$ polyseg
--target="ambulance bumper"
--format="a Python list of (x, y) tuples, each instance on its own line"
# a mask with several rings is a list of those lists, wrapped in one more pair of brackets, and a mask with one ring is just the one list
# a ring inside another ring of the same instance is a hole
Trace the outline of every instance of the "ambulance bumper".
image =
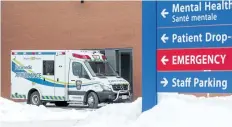
[(121, 102), (125, 101), (130, 100), (130, 96), (131, 96), (129, 91), (120, 91), (116, 92), (110, 91), (102, 91), (104, 92), (99, 92), (98, 95), (99, 99), (101, 103), (106, 102)]

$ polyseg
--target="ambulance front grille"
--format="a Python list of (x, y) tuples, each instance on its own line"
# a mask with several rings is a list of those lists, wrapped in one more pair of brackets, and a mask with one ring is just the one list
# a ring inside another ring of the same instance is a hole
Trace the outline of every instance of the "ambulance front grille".
[(118, 84), (116, 85), (112, 85), (113, 90), (115, 91), (124, 90), (128, 90), (128, 85)]

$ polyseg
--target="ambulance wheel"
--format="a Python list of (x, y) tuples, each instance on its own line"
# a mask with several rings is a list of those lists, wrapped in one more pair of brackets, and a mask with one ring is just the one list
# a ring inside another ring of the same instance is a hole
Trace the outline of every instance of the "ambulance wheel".
[(94, 109), (98, 108), (98, 106), (99, 100), (97, 94), (95, 92), (91, 92), (88, 94), (87, 101), (88, 107)]
[(55, 105), (58, 107), (66, 107), (70, 104), (65, 101), (58, 101), (54, 103), (56, 104)]
[(36, 91), (32, 93), (30, 97), (30, 104), (38, 106), (42, 104), (42, 103), (40, 99), (40, 95), (38, 91)]

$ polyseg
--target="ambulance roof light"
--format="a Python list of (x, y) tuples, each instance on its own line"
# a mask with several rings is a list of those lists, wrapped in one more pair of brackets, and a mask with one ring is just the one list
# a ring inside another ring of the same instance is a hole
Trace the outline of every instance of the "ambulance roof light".
[(104, 60), (108, 60), (107, 59), (105, 55), (102, 55), (102, 59)]
[(92, 59), (87, 55), (82, 55), (74, 53), (71, 55), (76, 58), (83, 59)]

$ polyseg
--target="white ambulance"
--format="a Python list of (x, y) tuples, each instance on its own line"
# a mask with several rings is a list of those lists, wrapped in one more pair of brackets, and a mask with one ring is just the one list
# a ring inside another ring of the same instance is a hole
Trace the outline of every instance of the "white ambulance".
[(92, 50), (11, 50), (11, 99), (26, 99), (28, 104), (37, 105), (44, 105), (49, 102), (50, 103), (55, 103), (56, 106), (67, 106), (71, 103), (80, 103), (86, 105), (90, 108), (97, 108), (100, 103), (124, 102), (126, 100), (130, 99), (130, 84), (124, 79), (120, 77), (107, 61), (106, 57), (98, 51)]

